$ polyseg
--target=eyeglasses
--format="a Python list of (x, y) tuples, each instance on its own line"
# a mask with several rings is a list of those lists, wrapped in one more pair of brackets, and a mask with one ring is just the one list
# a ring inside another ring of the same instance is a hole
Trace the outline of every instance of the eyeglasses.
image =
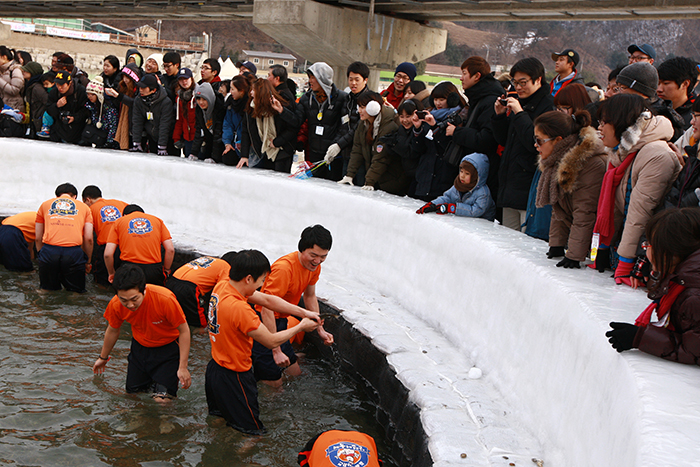
[(399, 80), (405, 82), (411, 81), (411, 78), (407, 75), (400, 73), (395, 75), (394, 80)]
[(643, 250), (646, 250), (651, 247), (650, 243), (647, 241), (643, 241), (640, 245)]
[(535, 145), (540, 146), (541, 146), (548, 142), (556, 138), (541, 139), (536, 136), (534, 136), (534, 141)]
[(163, 63), (163, 68), (170, 68), (174, 66), (174, 64), (170, 63)]
[(204, 70), (211, 70), (213, 69), (209, 66), (205, 66), (207, 65), (203, 66), (199, 69)]
[(530, 80), (531, 82), (531, 79), (521, 79), (519, 80), (512, 80), (510, 81), (513, 86), (516, 87), (525, 87)]
[(570, 113), (568, 112), (572, 111), (572, 107), (570, 106), (557, 106), (556, 109), (557, 111), (565, 113)]
[(650, 57), (646, 55), (631, 55), (629, 58), (629, 62), (631, 63), (638, 62), (646, 60), (650, 60)]

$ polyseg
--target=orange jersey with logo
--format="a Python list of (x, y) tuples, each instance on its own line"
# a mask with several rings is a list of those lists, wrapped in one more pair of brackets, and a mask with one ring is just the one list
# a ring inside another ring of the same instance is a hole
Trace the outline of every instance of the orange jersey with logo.
[(140, 306), (133, 311), (123, 306), (116, 295), (110, 301), (103, 316), (108, 320), (110, 326), (118, 329), (125, 321), (131, 324), (133, 338), (142, 345), (146, 347), (160, 347), (175, 341), (179, 336), (178, 326), (186, 322), (184, 313), (175, 296), (172, 292), (164, 287), (149, 284), (145, 286), (144, 298)]
[(173, 274), (175, 278), (191, 282), (198, 286), (199, 290), (203, 293), (211, 292), (216, 284), (223, 279), (228, 280), (229, 278), (230, 265), (225, 261), (221, 259), (207, 256), (203, 256), (195, 259), (177, 269)]
[(353, 431), (329, 430), (319, 435), (314, 442), (312, 447), (307, 445), (306, 450), (299, 453), (299, 465), (305, 467), (323, 467), (346, 466), (378, 467), (382, 464), (377, 455), (376, 443), (372, 437), (361, 432)]
[(210, 301), (208, 316), (209, 323), (208, 327), (212, 352), (212, 358), (221, 366), (236, 372), (247, 372), (252, 366), (251, 354), (253, 343), (253, 338), (248, 336), (249, 332), (258, 329), (261, 324), (259, 317), (247, 302), (244, 296), (227, 281), (221, 281), (215, 285)]
[(33, 243), (35, 240), (35, 225), (37, 214), (31, 211), (17, 214), (9, 217), (2, 221), (2, 225), (9, 225), (14, 226), (20, 229), (25, 239), (29, 243)]
[(107, 242), (117, 244), (120, 249), (120, 260), (141, 264), (150, 264), (162, 262), (161, 245), (165, 240), (171, 239), (170, 233), (162, 221), (158, 217), (140, 212), (134, 212), (118, 219), (114, 224), (109, 234)]
[[(298, 252), (294, 252), (280, 258), (272, 264), (271, 270), (266, 279), (262, 291), (264, 293), (277, 296), (294, 305), (298, 304), (304, 292), (309, 285), (313, 285), (317, 283), (321, 270), (320, 264), (314, 272), (307, 269), (299, 262)], [(275, 313), (276, 318), (283, 318), (289, 315)]]
[(83, 244), (84, 225), (93, 223), (92, 215), (89, 207), (80, 201), (67, 197), (49, 199), (44, 202), (39, 209), (36, 214), (35, 222), (44, 224), (43, 243), (54, 246), (67, 247), (79, 246)]
[(99, 246), (107, 243), (109, 233), (114, 223), (123, 216), (123, 210), (128, 204), (122, 201), (110, 199), (100, 199), (91, 205), (90, 208), (93, 218), (93, 224), (96, 242)]

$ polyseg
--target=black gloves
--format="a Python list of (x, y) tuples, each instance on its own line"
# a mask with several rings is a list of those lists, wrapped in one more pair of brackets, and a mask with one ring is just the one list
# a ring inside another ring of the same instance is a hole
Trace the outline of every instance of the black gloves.
[(559, 257), (563, 257), (565, 254), (565, 248), (563, 247), (550, 247), (547, 253), (547, 259), (551, 259)]
[(606, 269), (611, 269), (610, 256), (610, 249), (606, 248), (607, 249), (600, 249), (600, 247), (597, 251), (597, 255), (594, 263), (593, 268), (597, 270), (601, 273), (605, 272)]
[(555, 266), (560, 267), (562, 267), (566, 269), (580, 269), (580, 262), (565, 257)]
[(421, 214), (435, 212), (438, 210), (438, 206), (437, 206), (431, 202), (427, 203), (416, 211), (417, 214)]
[(612, 329), (605, 334), (609, 339), (610, 344), (619, 352), (632, 349), (634, 340), (639, 327), (632, 324), (616, 322), (611, 322), (610, 325)]

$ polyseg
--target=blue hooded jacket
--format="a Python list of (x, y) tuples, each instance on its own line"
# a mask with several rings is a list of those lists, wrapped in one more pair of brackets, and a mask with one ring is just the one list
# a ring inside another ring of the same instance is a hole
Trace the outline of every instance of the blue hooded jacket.
[(473, 153), (464, 157), (462, 160), (468, 162), (474, 166), (478, 174), (478, 180), (475, 186), (471, 191), (464, 193), (460, 193), (454, 185), (441, 196), (431, 202), (436, 205), (454, 203), (456, 206), (455, 215), (470, 217), (480, 217), (489, 220), (494, 220), (496, 212), (496, 206), (486, 182), (488, 178), (489, 168), (489, 161), (486, 155), (479, 153)]

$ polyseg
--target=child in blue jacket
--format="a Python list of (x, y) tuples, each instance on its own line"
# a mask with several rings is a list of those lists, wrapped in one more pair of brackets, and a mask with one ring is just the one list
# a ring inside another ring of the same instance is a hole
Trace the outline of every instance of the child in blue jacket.
[(480, 153), (473, 153), (464, 157), (460, 164), (460, 171), (452, 187), (447, 190), (443, 195), (428, 203), (416, 211), (419, 214), (434, 212), (441, 214), (454, 214), (469, 217), (479, 217), (489, 220), (493, 220), (496, 213), (496, 207), (486, 182), (488, 177), (489, 165), (488, 157)]

